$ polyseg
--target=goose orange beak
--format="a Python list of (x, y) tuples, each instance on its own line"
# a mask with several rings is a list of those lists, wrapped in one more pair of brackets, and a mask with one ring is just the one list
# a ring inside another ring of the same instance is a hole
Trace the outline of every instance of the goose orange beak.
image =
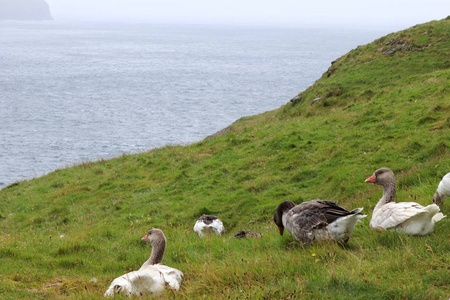
[(141, 238), (141, 242), (142, 241), (148, 242), (148, 239), (146, 234), (145, 236)]
[(284, 227), (278, 227), (278, 228), (280, 235), (283, 235), (284, 231)]
[(374, 183), (376, 182), (376, 178), (374, 173), (373, 175), (365, 180), (366, 183)]

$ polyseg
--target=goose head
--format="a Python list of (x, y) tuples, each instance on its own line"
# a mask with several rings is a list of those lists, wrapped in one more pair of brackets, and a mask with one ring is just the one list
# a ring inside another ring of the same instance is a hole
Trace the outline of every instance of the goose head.
[(374, 184), (385, 186), (385, 185), (394, 183), (395, 185), (395, 177), (393, 172), (388, 168), (380, 168), (373, 173), (373, 175), (365, 180), (366, 183), (376, 183)]
[(373, 174), (373, 175), (365, 180), (366, 183), (372, 183), (383, 186), (383, 196), (378, 203), (384, 204), (390, 202), (395, 202), (396, 184), (395, 176), (393, 172), (388, 168), (384, 168), (377, 169)]
[(274, 214), (273, 220), (274, 222), (278, 227), (280, 235), (283, 235), (284, 231), (284, 227), (282, 219), (283, 218), (283, 214), (287, 213), (290, 209), (294, 207), (296, 205), (291, 201), (284, 201), (278, 206)]
[(167, 241), (163, 231), (157, 228), (154, 228), (149, 230), (147, 234), (143, 237), (140, 239), (150, 244), (152, 246), (152, 250), (150, 258), (148, 262), (151, 265), (160, 263), (162, 261)]

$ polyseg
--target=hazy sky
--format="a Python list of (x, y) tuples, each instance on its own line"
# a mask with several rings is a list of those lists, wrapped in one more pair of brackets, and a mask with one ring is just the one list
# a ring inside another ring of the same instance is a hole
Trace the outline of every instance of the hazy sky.
[(312, 0), (224, 0), (220, 1), (214, 0), (48, 0), (54, 20), (68, 20), (129, 21), (159, 23), (222, 24), (246, 24), (253, 25), (264, 24), (286, 26), (362, 26), (402, 28), (436, 19), (445, 18), (450, 12), (450, 0), (444, 0)]

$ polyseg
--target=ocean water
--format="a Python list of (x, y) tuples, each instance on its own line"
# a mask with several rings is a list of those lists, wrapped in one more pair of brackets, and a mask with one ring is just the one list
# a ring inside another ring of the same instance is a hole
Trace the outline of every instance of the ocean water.
[(308, 87), (326, 71), (332, 61), (359, 45), (368, 43), (385, 33), (376, 30), (306, 28), (302, 29), (134, 24), (74, 23), (62, 22), (0, 22), (0, 188), (15, 182), (41, 176), (57, 169), (84, 162), (140, 152), (170, 144), (186, 144), (196, 142), (222, 129), (243, 116), (252, 115), (277, 108)]

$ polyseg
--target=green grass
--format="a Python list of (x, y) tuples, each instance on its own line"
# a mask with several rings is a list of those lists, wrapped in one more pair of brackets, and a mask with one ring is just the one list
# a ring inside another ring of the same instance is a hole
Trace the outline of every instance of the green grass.
[[(429, 205), (441, 176), (450, 171), (450, 99), (449, 93), (450, 19), (427, 23), (387, 36), (351, 51), (337, 60), (315, 84), (300, 94), (300, 101), (260, 115), (242, 118), (230, 126), (229, 133), (186, 146), (169, 146), (143, 153), (61, 169), (43, 177), (17, 183), (0, 191), (0, 299), (100, 299), (112, 280), (125, 272), (136, 269), (149, 257), (150, 247), (139, 240), (152, 227), (162, 228), (169, 240), (163, 263), (181, 269), (185, 275), (180, 292), (169, 291), (161, 298), (211, 299), (299, 299), (447, 299), (450, 295), (450, 220), (446, 218), (437, 224), (433, 234), (422, 237), (412, 237), (390, 232), (375, 232), (367, 227), (371, 213), (382, 192), (381, 187), (363, 183), (378, 167), (388, 166), (396, 173), (398, 184), (398, 201), (413, 201)], [(326, 243), (302, 247), (288, 233), (281, 237), (271, 219), (280, 201), (291, 200), (298, 203), (316, 198), (331, 199), (350, 209), (363, 206), (368, 216), (356, 228), (347, 246)], [(217, 214), (223, 221), (227, 232), (224, 236), (199, 239), (192, 230), (195, 220), (204, 213)], [(263, 233), (262, 239), (237, 240), (232, 236), (243, 228)], [(311, 107), (311, 100), (318, 97), (324, 99)], [(442, 211), (448, 215), (450, 203), (446, 203)]]

